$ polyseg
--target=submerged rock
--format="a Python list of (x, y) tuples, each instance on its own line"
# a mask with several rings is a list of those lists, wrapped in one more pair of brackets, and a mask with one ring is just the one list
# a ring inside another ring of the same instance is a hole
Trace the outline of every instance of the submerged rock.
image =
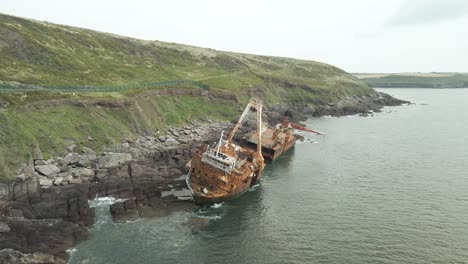
[(209, 220), (208, 218), (200, 217), (195, 217), (190, 219), (185, 222), (184, 222), (180, 225), (192, 228), (199, 228), (204, 227), (209, 225)]

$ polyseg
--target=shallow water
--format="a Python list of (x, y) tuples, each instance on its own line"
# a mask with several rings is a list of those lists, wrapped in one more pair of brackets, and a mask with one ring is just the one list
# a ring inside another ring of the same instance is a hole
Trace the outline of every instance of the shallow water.
[(313, 118), (307, 122), (308, 126), (328, 134), (323, 136), (304, 134), (311, 142), (298, 143), (294, 149), (266, 168), (261, 183), (238, 199), (209, 208), (177, 213), (170, 216), (154, 219), (145, 219), (123, 224), (112, 224), (105, 203), (97, 203), (99, 221), (92, 229), (92, 238), (78, 245), (72, 253), (71, 263), (238, 263), (468, 263), (468, 89), (435, 90), (431, 89), (384, 89), (383, 91), (402, 99), (413, 101), (415, 105), (385, 108), (383, 112), (370, 117)]

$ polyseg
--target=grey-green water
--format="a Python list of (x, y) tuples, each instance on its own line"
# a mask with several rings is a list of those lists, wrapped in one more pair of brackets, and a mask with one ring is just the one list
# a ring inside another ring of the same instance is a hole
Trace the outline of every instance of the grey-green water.
[(99, 212), (100, 221), (92, 230), (93, 238), (78, 245), (69, 263), (141, 263), (412, 263), (468, 263), (468, 89), (439, 90), (425, 89), (385, 89), (384, 91), (399, 98), (412, 101), (416, 105), (385, 108), (383, 112), (371, 117), (314, 118), (308, 121), (308, 126), (327, 133), (324, 137), (308, 135), (315, 143), (298, 143), (294, 149), (266, 168), (261, 184), (238, 199), (211, 208), (179, 213), (156, 219), (144, 219), (124, 224), (112, 224), (105, 212)]

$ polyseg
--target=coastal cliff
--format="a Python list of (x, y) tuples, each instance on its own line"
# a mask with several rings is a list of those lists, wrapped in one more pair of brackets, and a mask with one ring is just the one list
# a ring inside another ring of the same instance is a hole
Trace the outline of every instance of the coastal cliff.
[(94, 210), (88, 202), (96, 197), (111, 196), (122, 199), (110, 207), (114, 221), (119, 222), (169, 214), (175, 210), (191, 208), (192, 204), (183, 199), (185, 183), (181, 178), (191, 154), (200, 143), (214, 141), (222, 130), (227, 130), (233, 125), (227, 121), (237, 118), (245, 104), (251, 97), (258, 97), (266, 103), (266, 119), (273, 125), (286, 115), (293, 121), (299, 121), (311, 116), (333, 115), (337, 116), (378, 111), (384, 106), (401, 104), (405, 102), (375, 91), (356, 78), (342, 70), (324, 63), (286, 58), (226, 52), (178, 44), (133, 39), (94, 31), (9, 16), (0, 14), (0, 248), (9, 248), (0, 252), (0, 262), (13, 263), (36, 263), (65, 262), (68, 256), (65, 251), (89, 236), (87, 228), (94, 224)]

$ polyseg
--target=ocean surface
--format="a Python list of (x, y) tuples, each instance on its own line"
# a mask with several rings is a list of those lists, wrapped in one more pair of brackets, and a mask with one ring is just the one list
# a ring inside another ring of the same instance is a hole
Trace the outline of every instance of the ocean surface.
[(101, 199), (93, 202), (97, 209), (98, 221), (91, 230), (92, 238), (81, 243), (70, 252), (70, 263), (110, 264), (129, 263), (317, 263), (468, 263), (468, 89), (381, 89), (395, 97), (411, 101), (414, 105), (386, 108), (381, 112), (368, 117), (353, 116), (312, 118), (306, 122), (308, 127), (325, 132), (325, 136), (303, 134), (307, 139), (265, 169), (261, 184), (237, 199), (207, 208), (200, 208), (193, 211), (176, 213), (166, 217), (140, 220), (123, 224), (112, 224), (108, 208), (113, 199)]

